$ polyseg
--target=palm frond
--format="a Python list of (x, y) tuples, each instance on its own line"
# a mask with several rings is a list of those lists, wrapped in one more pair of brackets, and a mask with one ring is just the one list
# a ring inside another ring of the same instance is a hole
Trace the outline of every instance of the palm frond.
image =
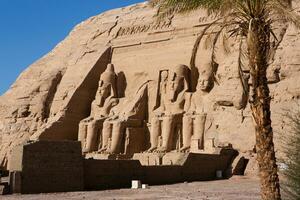
[(211, 48), (213, 39), (213, 35), (216, 33), (212, 31), (211, 32), (207, 34), (204, 44), (204, 48), (207, 49)]
[[(248, 99), (249, 95), (249, 89), (247, 81), (248, 81), (245, 77), (243, 70), (244, 67), (245, 69), (243, 62), (244, 53), (243, 52), (243, 39), (241, 36), (239, 47), (238, 65), (238, 72), (240, 81), (243, 88), (243, 93)], [(244, 109), (243, 107), (242, 109)]]
[(300, 29), (300, 15), (299, 15), (292, 9), (287, 1), (279, 0), (269, 0), (267, 4), (266, 3), (268, 11), (271, 13), (273, 18), (279, 20), (289, 23), (293, 25), (298, 29)]
[(229, 44), (229, 37), (227, 36), (228, 35), (223, 33), (222, 38), (222, 44), (223, 50), (225, 54), (226, 55), (227, 55), (231, 53), (231, 50)]
[(201, 33), (197, 38), (194, 44), (192, 51), (192, 55), (190, 60), (190, 64), (191, 68), (195, 68), (196, 67), (195, 64), (196, 57), (199, 47), (200, 43), (202, 40), (204, 36), (207, 32), (212, 26), (216, 25), (217, 22), (221, 20), (221, 18), (215, 20), (209, 24), (203, 29)]
[(159, 17), (165, 17), (174, 13), (185, 13), (190, 12), (194, 10), (201, 9), (201, 8), (207, 10), (208, 14), (216, 14), (216, 13), (224, 15), (232, 10), (233, 4), (237, 4), (236, 3), (237, 0), (149, 0), (150, 4), (154, 7), (158, 7), (159, 11)]

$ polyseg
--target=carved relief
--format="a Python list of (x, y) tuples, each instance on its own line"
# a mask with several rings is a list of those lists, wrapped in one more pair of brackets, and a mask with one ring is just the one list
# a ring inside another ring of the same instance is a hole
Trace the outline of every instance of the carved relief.
[(89, 117), (81, 121), (79, 125), (79, 131), (78, 138), (82, 143), (82, 148), (84, 153), (95, 151), (97, 150), (98, 133), (104, 121), (109, 115), (111, 109), (118, 104), (117, 94), (116, 81), (117, 76), (116, 76), (113, 65), (109, 64), (105, 72), (101, 75), (98, 88), (95, 99), (92, 103), (91, 108), (91, 113)]
[(121, 27), (118, 32), (117, 34), (117, 38), (118, 37), (129, 35), (132, 35), (141, 33), (145, 33), (149, 31), (153, 31), (157, 30), (166, 29), (171, 27), (171, 19), (169, 19), (164, 21), (158, 22), (154, 22), (149, 24), (143, 25), (137, 25), (126, 27)]
[[(101, 76), (98, 89), (95, 100), (92, 104), (91, 116), (81, 121), (80, 125), (79, 140), (82, 141), (85, 153), (92, 152), (97, 152), (102, 159), (110, 155), (126, 156), (145, 151), (148, 153), (165, 153), (173, 151), (178, 152), (197, 152), (206, 150), (205, 140), (209, 141), (205, 134), (210, 127), (208, 123), (211, 119), (209, 107), (208, 103), (209, 95), (214, 87), (215, 79), (215, 74), (217, 67), (209, 63), (199, 67), (199, 77), (195, 93), (190, 93), (190, 69), (184, 65), (178, 65), (166, 70), (160, 70), (156, 85), (154, 90), (152, 96), (156, 98), (153, 109), (149, 111), (149, 81), (145, 82), (132, 97), (117, 98), (116, 75), (111, 64)], [(232, 102), (233, 105), (238, 104), (242, 104), (243, 99), (238, 99), (237, 102)], [(122, 101), (116, 107), (118, 100)]]

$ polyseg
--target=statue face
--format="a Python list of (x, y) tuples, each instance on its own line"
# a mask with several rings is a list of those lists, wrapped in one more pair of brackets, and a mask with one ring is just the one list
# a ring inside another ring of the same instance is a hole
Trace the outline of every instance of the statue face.
[(99, 85), (96, 97), (96, 99), (99, 105), (102, 106), (104, 103), (105, 99), (111, 95), (111, 83), (105, 81), (101, 79), (99, 82)]
[(168, 72), (166, 71), (162, 71), (161, 76), (161, 81), (164, 82), (168, 80)]
[(209, 89), (210, 85), (210, 81), (206, 78), (202, 78), (200, 77), (198, 81), (197, 90), (207, 91)]
[(184, 78), (182, 77), (177, 76), (177, 74), (173, 72), (169, 78), (168, 83), (168, 89), (167, 94), (168, 92), (168, 98), (171, 102), (175, 102), (179, 93), (184, 90)]

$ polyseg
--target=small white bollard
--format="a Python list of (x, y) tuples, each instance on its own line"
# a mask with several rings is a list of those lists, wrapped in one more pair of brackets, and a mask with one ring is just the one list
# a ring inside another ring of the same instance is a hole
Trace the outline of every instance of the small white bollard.
[(223, 174), (221, 170), (217, 170), (219, 171), (216, 171), (216, 178), (221, 179), (223, 178)]
[(142, 189), (149, 189), (149, 185), (147, 184), (142, 184)]
[(142, 187), (141, 182), (140, 180), (132, 180), (132, 189), (140, 189)]

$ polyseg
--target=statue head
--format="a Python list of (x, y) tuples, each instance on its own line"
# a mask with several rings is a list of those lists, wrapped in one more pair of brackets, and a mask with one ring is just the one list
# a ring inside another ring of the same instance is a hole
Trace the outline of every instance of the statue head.
[(208, 64), (204, 65), (202, 69), (200, 70), (199, 71), (199, 77), (197, 87), (197, 91), (201, 90), (202, 91), (209, 92), (210, 90), (213, 86), (213, 68), (209, 62)]
[(168, 80), (168, 89), (167, 94), (168, 92), (168, 98), (171, 102), (175, 102), (176, 101), (179, 94), (186, 92), (189, 90), (189, 69), (187, 66), (183, 65), (177, 65), (177, 66), (171, 69), (169, 73)]
[(168, 77), (168, 71), (162, 71), (161, 74), (161, 81), (163, 81), (163, 82), (167, 81)]
[(96, 96), (96, 100), (98, 104), (98, 105), (102, 106), (104, 103), (105, 99), (106, 99), (109, 97), (116, 97), (117, 94), (116, 89), (116, 75), (115, 73), (113, 64), (108, 64), (106, 70), (101, 74), (99, 83), (98, 90)]

